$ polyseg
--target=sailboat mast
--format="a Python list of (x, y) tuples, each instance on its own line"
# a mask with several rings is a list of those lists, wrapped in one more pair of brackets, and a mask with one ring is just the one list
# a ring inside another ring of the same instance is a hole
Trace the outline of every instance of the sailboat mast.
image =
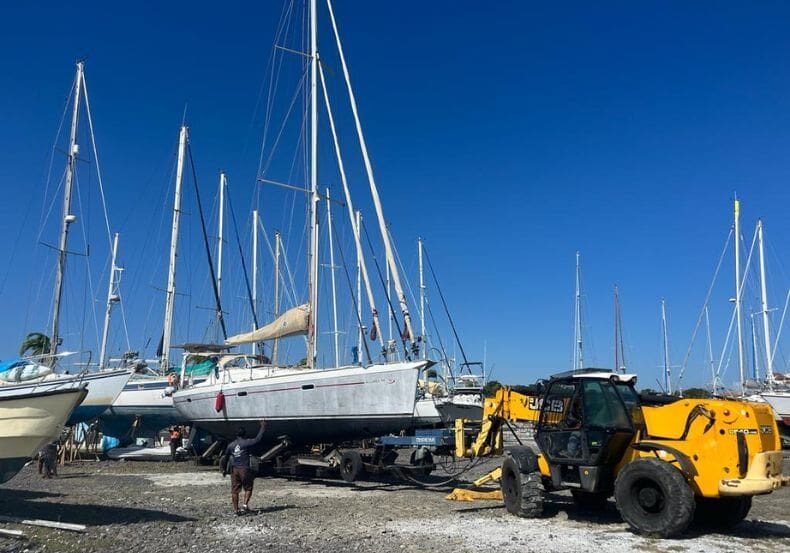
[(217, 282), (217, 293), (221, 298), (222, 267), (223, 253), (223, 245), (224, 239), (223, 235), (224, 215), (224, 195), (227, 184), (225, 172), (221, 172), (220, 176), (218, 205), (219, 203), (218, 212), (217, 262), (217, 274), (216, 278)]
[(309, 6), (310, 14), (309, 18), (310, 30), (310, 162), (310, 196), (309, 203), (310, 231), (309, 260), (309, 289), (310, 319), (308, 333), (307, 364), (310, 369), (315, 368), (317, 352), (318, 292), (318, 221), (317, 204), (319, 200), (317, 187), (318, 155), (317, 147), (318, 133), (317, 104), (317, 75), (318, 61), (317, 38), (317, 0), (309, 0)]
[(335, 367), (340, 367), (339, 354), (338, 323), (337, 318), (337, 304), (336, 291), (335, 268), (334, 258), (333, 235), (331, 212), (330, 189), (326, 188), (327, 225), (328, 237), (329, 241), (330, 269), (332, 296), (333, 320), (333, 332)]
[(422, 238), (418, 238), (418, 256), (419, 276), (420, 298), (420, 318), (422, 347), (422, 358), (427, 360), (427, 346), (425, 320), (425, 298), (426, 288), (424, 280), (423, 261), (423, 242)]
[(707, 344), (709, 365), (710, 367), (712, 379), (712, 392), (715, 397), (717, 394), (717, 381), (713, 353), (710, 325), (708, 305), (706, 303), (704, 313), (705, 313), (706, 331), (706, 338)]
[(734, 221), (735, 243), (735, 281), (736, 291), (735, 302), (737, 325), (738, 349), (738, 362), (741, 391), (742, 396), (744, 392), (744, 378), (745, 380), (744, 365), (743, 334), (741, 306), (741, 283), (740, 260), (740, 203), (737, 197), (734, 201)]
[(52, 329), (52, 334), (49, 354), (56, 355), (60, 340), (59, 330), (61, 306), (67, 249), (69, 226), (76, 221), (76, 216), (71, 213), (71, 206), (74, 175), (78, 152), (77, 135), (80, 96), (83, 87), (84, 65), (81, 61), (76, 63), (76, 72), (74, 90), (74, 96), (64, 188), (64, 198), (58, 254), (58, 259), (53, 310)]
[[(279, 317), (280, 313), (279, 301), (280, 297), (279, 285), (280, 281), (280, 268), (281, 236), (279, 231), (275, 231), (275, 256), (274, 265), (275, 269), (274, 282), (274, 318)], [(279, 341), (276, 337), (273, 342), (272, 355), (272, 363), (276, 365), (278, 357), (278, 349)]]
[[(253, 309), (257, 314), (257, 280), (258, 262), (257, 258), (258, 250), (258, 209), (253, 210), (253, 218), (252, 261), (252, 293)], [(257, 345), (254, 341), (251, 346), (252, 355), (257, 355)], [(253, 330), (256, 330), (255, 322), (253, 322)]]
[(766, 276), (765, 272), (764, 243), (763, 224), (762, 219), (758, 219), (758, 237), (760, 264), (761, 294), (761, 305), (763, 325), (763, 334), (765, 346), (766, 360), (766, 377), (770, 387), (773, 382), (773, 371), (772, 354), (769, 325)]
[[(384, 246), (387, 263), (390, 269), (395, 291), (404, 321), (404, 340), (412, 340), (414, 335), (409, 311), (389, 236), (385, 219), (364, 136), (346, 62), (333, 11), (331, 0), (327, 0), (327, 5), (332, 25), (351, 106), (353, 116), (368, 179), (370, 189)], [(315, 0), (311, 0), (314, 4)]]
[(757, 338), (754, 315), (758, 313), (752, 313), (750, 316), (751, 327), (752, 347), (752, 371), (753, 377), (755, 381), (759, 381), (760, 377), (760, 372), (759, 365), (757, 357)]
[(664, 362), (664, 385), (665, 391), (668, 395), (672, 393), (671, 376), (671, 370), (669, 358), (668, 331), (665, 300), (662, 298), (661, 303), (663, 336)]
[(576, 258), (575, 287), (575, 305), (574, 328), (574, 343), (573, 370), (579, 370), (584, 367), (583, 354), (582, 324), (581, 303), (581, 289), (580, 266), (580, 252), (576, 251)]
[(357, 320), (360, 321), (358, 335), (357, 354), (361, 364), (364, 333), (364, 329), (361, 322), (362, 320), (362, 266), (363, 260), (359, 243), (359, 235), (356, 229), (359, 229), (361, 213), (358, 211), (354, 214), (355, 228), (354, 226), (355, 239), (357, 247), (357, 254), (356, 258), (357, 266)]
[(98, 361), (100, 370), (106, 367), (106, 351), (108, 336), (112, 307), (115, 302), (119, 301), (119, 296), (116, 292), (116, 288), (117, 284), (116, 279), (117, 274), (120, 270), (116, 265), (118, 245), (119, 241), (119, 234), (115, 232), (113, 243), (109, 276), (109, 281), (105, 315), (104, 320), (100, 350), (99, 360)]
[(160, 367), (163, 371), (167, 371), (169, 367), (169, 357), (172, 334), (172, 325), (174, 308), (177, 249), (181, 210), (181, 202), (183, 174), (186, 146), (188, 135), (187, 127), (182, 125), (179, 135), (173, 215), (168, 272), (168, 282), (166, 292), (166, 300), (161, 360)]

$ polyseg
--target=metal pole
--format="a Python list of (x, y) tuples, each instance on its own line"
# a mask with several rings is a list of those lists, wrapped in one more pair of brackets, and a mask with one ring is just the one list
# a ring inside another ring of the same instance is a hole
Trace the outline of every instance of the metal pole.
[(666, 314), (665, 300), (662, 298), (661, 302), (663, 335), (664, 355), (664, 381), (666, 393), (670, 394), (672, 393), (671, 380), (671, 370), (669, 358), (668, 333), (668, 328)]
[(220, 172), (219, 199), (218, 224), (217, 267), (217, 293), (221, 298), (222, 265), (223, 255), (223, 235), (224, 213), (224, 195), (227, 184), (225, 172)]
[[(275, 319), (280, 315), (279, 308), (279, 304), (280, 294), (279, 290), (280, 274), (280, 268), (281, 236), (279, 231), (275, 231), (275, 261), (274, 290), (274, 315)], [(279, 340), (275, 338), (273, 343), (272, 354), (272, 364), (277, 365)]]
[[(258, 263), (257, 259), (258, 249), (258, 213), (257, 209), (253, 211), (253, 225), (252, 262), (253, 266), (252, 271), (252, 292), (253, 308), (257, 314), (257, 280)], [(257, 345), (254, 341), (251, 346), (252, 355), (257, 355)], [(253, 330), (256, 330), (255, 323), (253, 323)]]
[[(330, 262), (333, 315), (333, 333), (334, 339), (335, 367), (340, 367), (339, 354), (338, 327), (337, 316), (337, 306), (336, 291), (335, 272), (332, 223), (331, 214), (331, 201), (326, 200), (327, 212), (327, 224), (329, 243)], [(326, 190), (326, 197), (329, 198), (330, 194), (329, 187)]]
[(181, 126), (179, 137), (175, 189), (168, 273), (168, 282), (166, 292), (166, 300), (162, 354), (160, 365), (163, 372), (169, 370), (169, 353), (172, 335), (172, 325), (176, 285), (175, 283), (177, 250), (181, 209), (181, 200), (184, 164), (186, 145), (188, 138), (187, 126)]
[(115, 233), (113, 241), (107, 298), (100, 350), (99, 361), (99, 370), (105, 368), (106, 362), (106, 351), (112, 306), (116, 302), (120, 299), (118, 295), (115, 291), (116, 283), (116, 275), (119, 270), (116, 266), (117, 253), (119, 238), (119, 234)]
[(418, 255), (419, 275), (420, 297), (420, 320), (422, 344), (422, 358), (427, 360), (427, 345), (425, 321), (425, 300), (426, 288), (424, 280), (423, 261), (423, 242), (422, 238), (418, 238)]
[(71, 206), (73, 182), (78, 151), (77, 134), (80, 95), (83, 87), (83, 79), (84, 65), (81, 61), (76, 64), (76, 72), (74, 90), (74, 100), (72, 114), (64, 189), (64, 196), (56, 278), (52, 325), (52, 334), (49, 353), (55, 356), (60, 340), (59, 332), (60, 316), (67, 249), (69, 226), (76, 221), (76, 216), (71, 213)]
[(760, 266), (761, 288), (761, 304), (763, 324), (763, 329), (766, 357), (766, 377), (769, 387), (772, 387), (773, 381), (773, 369), (771, 343), (770, 338), (769, 319), (768, 315), (769, 311), (767, 297), (767, 289), (765, 269), (763, 223), (760, 218), (758, 221), (758, 231)]
[(737, 197), (734, 201), (734, 218), (735, 240), (735, 275), (736, 295), (735, 299), (736, 307), (737, 331), (738, 343), (738, 362), (741, 391), (742, 396), (744, 393), (744, 378), (745, 380), (744, 365), (743, 336), (741, 306), (741, 285), (740, 262), (740, 203)]
[[(358, 210), (355, 214), (355, 226), (354, 230), (355, 236), (355, 240), (357, 247), (357, 255), (356, 259), (357, 267), (357, 320), (362, 321), (362, 309), (361, 305), (362, 299), (362, 273), (363, 259), (361, 253), (361, 248), (359, 242), (359, 235), (358, 230), (361, 223), (361, 214)], [(360, 321), (358, 334), (358, 346), (357, 353), (360, 364), (362, 364), (362, 352), (364, 336), (364, 330), (362, 325)]]
[(309, 199), (310, 227), (309, 269), (310, 322), (308, 332), (307, 365), (310, 369), (315, 368), (317, 353), (318, 292), (318, 221), (317, 204), (319, 200), (317, 187), (318, 153), (317, 141), (318, 137), (317, 99), (317, 75), (318, 61), (317, 38), (317, 11), (316, 0), (310, 0), (309, 4), (310, 14), (310, 195)]
[(574, 370), (579, 370), (584, 368), (583, 353), (582, 325), (581, 302), (580, 264), (580, 252), (576, 251), (575, 294), (575, 310), (574, 333)]

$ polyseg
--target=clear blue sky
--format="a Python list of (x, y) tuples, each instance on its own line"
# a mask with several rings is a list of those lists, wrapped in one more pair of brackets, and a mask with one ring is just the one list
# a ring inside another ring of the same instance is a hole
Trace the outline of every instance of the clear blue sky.
[[(575, 250), (582, 252), (588, 362), (612, 366), (612, 287), (620, 285), (628, 363), (646, 385), (654, 385), (662, 362), (659, 301), (667, 298), (673, 365), (681, 361), (731, 222), (731, 198), (735, 190), (742, 199), (747, 248), (757, 216), (765, 218), (772, 307), (782, 308), (788, 285), (787, 253), (790, 242), (790, 9), (785, 2), (617, 3), (338, 2), (336, 10), (385, 209), (412, 282), (417, 236), (424, 236), (470, 357), (482, 358), (484, 341), (497, 380), (525, 382), (570, 365)], [(14, 354), (24, 333), (47, 325), (54, 253), (37, 242), (55, 243), (58, 203), (39, 237), (48, 161), (77, 58), (84, 58), (112, 229), (120, 231), (126, 312), (132, 346), (152, 352), (159, 338), (165, 276), (174, 147), (185, 104), (205, 208), (213, 207), (218, 169), (227, 169), (245, 248), (249, 249), (249, 210), (261, 141), (261, 111), (256, 109), (282, 4), (276, 2), (164, 4), (148, 7), (77, 2), (42, 6), (17, 2), (5, 7), (0, 46), (3, 75), (0, 91), (0, 187), (0, 254), (6, 261), (0, 282), (0, 358)], [(202, 339), (210, 302), (195, 209), (188, 203), (179, 273), (180, 300), (176, 340)], [(85, 204), (94, 203), (88, 222), (98, 315), (104, 302), (107, 250), (91, 168), (84, 164)], [(729, 253), (712, 300), (713, 341), (718, 356), (728, 324), (733, 272)], [(85, 280), (83, 260), (73, 257), (66, 350), (78, 347)], [(230, 332), (242, 331), (239, 263), (230, 258), (225, 278), (233, 283)], [(338, 105), (343, 100), (339, 67), (328, 60), (330, 88)], [(701, 341), (686, 382), (704, 383)], [(324, 141), (322, 180), (337, 184), (328, 142)], [(360, 167), (351, 170), (357, 196), (366, 196)], [(51, 187), (57, 185), (65, 159), (56, 151)], [(348, 114), (339, 114), (349, 152), (353, 151)], [(116, 321), (111, 352), (126, 348)], [(325, 26), (320, 44), (331, 46)], [(731, 363), (726, 380), (736, 377)]]

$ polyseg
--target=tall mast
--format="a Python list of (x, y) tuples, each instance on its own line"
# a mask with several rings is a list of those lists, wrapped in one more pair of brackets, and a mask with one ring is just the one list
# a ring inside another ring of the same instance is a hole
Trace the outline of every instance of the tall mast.
[[(274, 314), (275, 320), (280, 314), (279, 300), (280, 296), (279, 286), (280, 280), (280, 268), (281, 236), (279, 231), (275, 231), (275, 258), (274, 263), (275, 267), (274, 284)], [(272, 363), (276, 365), (278, 357), (278, 349), (279, 341), (276, 337), (273, 342), (272, 355)]]
[(217, 274), (216, 278), (217, 282), (217, 293), (221, 298), (222, 267), (223, 253), (223, 245), (224, 239), (223, 235), (224, 213), (224, 195), (227, 184), (225, 172), (220, 172), (219, 196), (218, 201), (219, 205), (218, 210), (217, 265)]
[(575, 305), (574, 328), (574, 341), (573, 364), (573, 370), (579, 370), (584, 368), (583, 353), (582, 325), (581, 302), (581, 288), (580, 265), (580, 252), (576, 251), (576, 258), (575, 287)]
[(336, 42), (349, 97), (358, 137), (368, 179), (369, 185), (377, 216), (388, 265), (389, 265), (396, 295), (403, 315), (405, 329), (404, 340), (412, 340), (414, 335), (407, 303), (389, 236), (383, 211), (370, 160), (368, 153), (355, 98), (333, 11), (331, 0), (326, 0)]
[(667, 394), (672, 394), (671, 374), (671, 370), (669, 358), (668, 330), (665, 301), (662, 297), (661, 303), (663, 338), (664, 360), (664, 387)]
[(615, 330), (615, 371), (625, 372), (626, 366), (624, 352), (622, 328), (621, 310), (619, 298), (619, 288), (616, 284), (614, 288)]
[(757, 337), (755, 324), (754, 319), (754, 315), (758, 313), (750, 313), (750, 320), (752, 343), (752, 369), (753, 377), (755, 381), (759, 381), (760, 377), (760, 371), (757, 356), (758, 347), (757, 346)]
[(418, 238), (418, 256), (419, 276), (420, 298), (420, 318), (422, 347), (422, 358), (427, 360), (427, 346), (425, 320), (425, 297), (426, 289), (424, 280), (423, 263), (423, 242), (422, 238)]
[(76, 72), (74, 90), (74, 98), (67, 158), (67, 163), (64, 187), (64, 198), (58, 256), (52, 324), (52, 334), (49, 354), (56, 355), (60, 340), (59, 331), (60, 315), (67, 250), (68, 235), (70, 224), (76, 221), (76, 216), (71, 213), (71, 207), (73, 182), (78, 151), (77, 134), (80, 95), (83, 87), (84, 65), (81, 61), (76, 63)]
[(356, 258), (357, 268), (357, 319), (359, 323), (357, 352), (358, 360), (362, 365), (362, 352), (364, 336), (364, 329), (362, 323), (362, 289), (361, 284), (362, 278), (362, 269), (363, 259), (361, 255), (361, 248), (359, 244), (359, 235), (356, 229), (359, 229), (361, 213), (357, 211), (354, 216), (355, 225), (353, 229), (355, 236), (355, 240), (357, 243), (357, 254)]
[(106, 366), (106, 350), (111, 313), (113, 304), (119, 301), (120, 297), (117, 291), (118, 282), (117, 277), (121, 270), (116, 264), (119, 238), (119, 234), (115, 232), (113, 243), (109, 276), (109, 281), (105, 315), (101, 342), (99, 360), (99, 368), (102, 369)]
[(181, 210), (181, 198), (186, 145), (188, 138), (187, 126), (182, 125), (179, 135), (175, 189), (168, 274), (168, 282), (166, 292), (166, 300), (162, 349), (162, 356), (160, 362), (160, 367), (163, 371), (167, 371), (169, 367), (169, 357), (172, 334), (172, 324), (174, 308), (177, 249)]
[(333, 235), (331, 212), (330, 190), (327, 187), (326, 191), (327, 223), (327, 227), (329, 242), (330, 266), (332, 296), (333, 318), (333, 328), (335, 367), (340, 367), (339, 354), (338, 327), (335, 270), (334, 258)]
[(773, 372), (772, 353), (770, 337), (769, 320), (768, 314), (769, 312), (767, 297), (767, 288), (765, 270), (763, 224), (762, 219), (758, 219), (758, 232), (760, 265), (761, 291), (761, 305), (763, 324), (763, 334), (765, 346), (766, 358), (766, 377), (770, 387), (773, 382)]
[(737, 325), (738, 349), (738, 362), (740, 381), (742, 396), (744, 392), (744, 378), (745, 380), (744, 365), (743, 336), (741, 306), (741, 285), (740, 262), (740, 203), (737, 197), (734, 201), (734, 221), (735, 243), (735, 286), (736, 292), (735, 301)]
[[(258, 262), (257, 258), (258, 250), (258, 209), (253, 210), (253, 216), (252, 265), (253, 263), (252, 272), (252, 293), (253, 309), (257, 314), (257, 280)], [(251, 346), (252, 355), (257, 355), (257, 345), (254, 341)], [(255, 324), (253, 321), (253, 330), (257, 329)]]
[(317, 38), (317, 0), (310, 0), (309, 4), (310, 14), (309, 18), (310, 28), (310, 196), (309, 203), (310, 231), (309, 260), (309, 287), (310, 321), (308, 333), (307, 364), (310, 369), (315, 368), (317, 352), (318, 292), (318, 221), (317, 204), (319, 200), (317, 185), (318, 156), (317, 147), (318, 131), (317, 108), (317, 75), (318, 61)]
[[(354, 205), (349, 191), (345, 168), (342, 157), (326, 86), (323, 69), (319, 64), (319, 73), (330, 129), (333, 139), (336, 158), (341, 179), (346, 206), (355, 241), (358, 273), (358, 278), (364, 284), (373, 319), (371, 333), (371, 339), (375, 340), (374, 333), (383, 348), (384, 344), (380, 326), (379, 317), (368, 273), (361, 241), (361, 216), (359, 212), (354, 210)], [(358, 283), (358, 321), (361, 321), (361, 287)], [(359, 354), (361, 356), (363, 344), (364, 332), (360, 327)]]
[(706, 304), (704, 309), (706, 326), (706, 331), (708, 355), (709, 364), (712, 378), (712, 392), (715, 397), (717, 394), (717, 387), (718, 389), (713, 353), (712, 340), (710, 328), (708, 305)]

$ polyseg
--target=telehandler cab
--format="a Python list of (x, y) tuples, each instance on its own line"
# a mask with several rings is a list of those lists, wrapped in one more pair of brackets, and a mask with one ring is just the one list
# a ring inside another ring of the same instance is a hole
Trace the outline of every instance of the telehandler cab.
[(741, 521), (749, 512), (753, 496), (771, 492), (789, 481), (782, 474), (782, 456), (779, 433), (769, 405), (724, 399), (671, 399), (655, 406), (644, 403), (635, 389), (636, 376), (595, 369), (560, 374), (538, 383), (536, 395), (524, 395), (503, 387), (485, 401), (483, 419), (477, 436), (470, 435), (470, 421), (457, 420), (455, 430), (456, 456), (477, 457), (503, 454), (503, 428), (513, 422), (533, 421), (538, 455), (528, 446), (508, 447), (503, 465), (475, 482), (476, 487), (498, 479), (501, 489), (491, 493), (458, 488), (447, 498), (470, 500), (495, 496), (503, 498), (507, 511), (526, 518), (542, 515), (545, 492), (568, 489), (577, 503), (585, 505), (601, 504), (613, 495), (621, 516), (637, 533), (669, 538), (683, 532), (694, 519), (727, 528)]

